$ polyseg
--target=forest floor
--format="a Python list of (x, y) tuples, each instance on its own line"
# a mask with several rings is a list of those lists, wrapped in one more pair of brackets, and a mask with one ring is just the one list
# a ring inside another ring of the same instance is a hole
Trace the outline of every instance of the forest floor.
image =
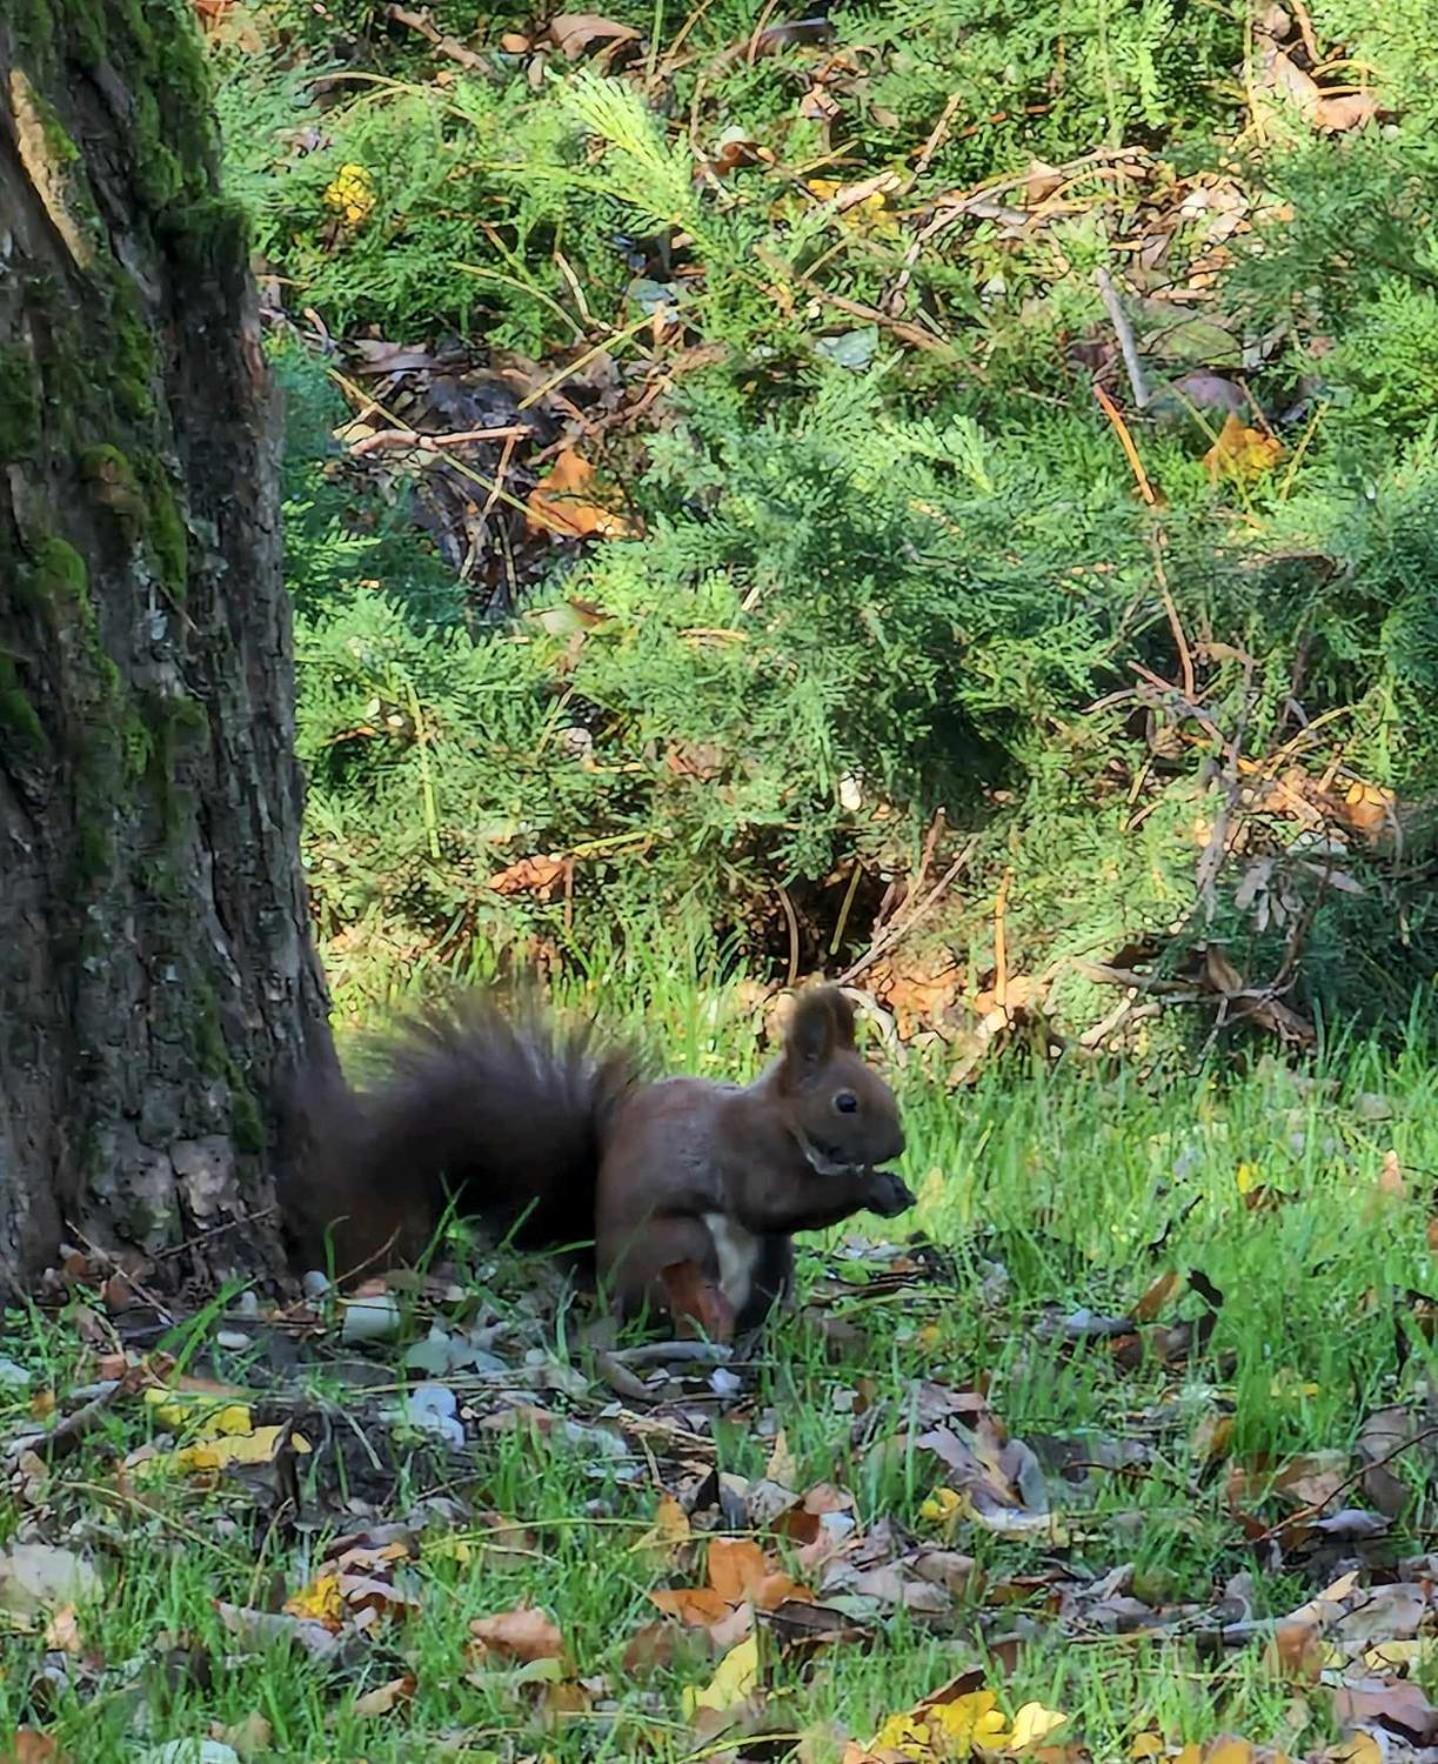
[(1438, 1116), (1431, 1068), (1358, 1051), (1315, 1079), (1261, 1063), (1244, 1079), (1153, 1083), (1081, 1073), (984, 1083), (961, 1099), (916, 1084), (908, 1109), (922, 1243), (841, 1234), (803, 1259), (801, 1307), (743, 1361), (699, 1344), (631, 1350), (546, 1267), (460, 1255), (453, 1270), (395, 1279), (366, 1305), (273, 1309), (234, 1291), (167, 1328), (141, 1294), (77, 1256), (62, 1301), (7, 1320), (0, 1427), (7, 1461), (0, 1556), (0, 1758), (111, 1761), (605, 1759), (1168, 1758), (1234, 1764), (1286, 1756), (1368, 1763), (1438, 1755), (1431, 1513), (1437, 1427), (1431, 1384)]

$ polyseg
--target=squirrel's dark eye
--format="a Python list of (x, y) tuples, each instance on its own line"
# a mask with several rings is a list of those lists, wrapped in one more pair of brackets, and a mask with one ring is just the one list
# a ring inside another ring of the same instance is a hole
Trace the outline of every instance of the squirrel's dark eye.
[(852, 1114), (859, 1110), (859, 1099), (852, 1091), (840, 1091), (833, 1099), (835, 1108), (839, 1113)]

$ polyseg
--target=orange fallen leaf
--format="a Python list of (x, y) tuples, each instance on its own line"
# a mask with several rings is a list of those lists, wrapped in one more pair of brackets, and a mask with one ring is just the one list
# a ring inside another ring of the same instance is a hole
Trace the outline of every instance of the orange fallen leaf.
[(493, 891), (505, 896), (532, 892), (540, 900), (548, 900), (566, 872), (568, 860), (560, 856), (525, 856), (489, 878), (487, 886)]
[(1376, 837), (1391, 820), (1396, 800), (1392, 792), (1379, 786), (1355, 780), (1350, 786), (1344, 797), (1342, 807), (1344, 816), (1353, 828), (1370, 838)]
[(785, 1602), (813, 1603), (813, 1595), (773, 1562), (757, 1543), (749, 1539), (713, 1538), (708, 1551), (709, 1586), (662, 1590), (648, 1595), (654, 1606), (690, 1626), (711, 1628), (727, 1620), (739, 1607), (750, 1606), (761, 1611), (772, 1611)]
[(543, 1611), (531, 1606), (519, 1606), (509, 1611), (471, 1621), (471, 1634), (484, 1652), (525, 1663), (561, 1657), (563, 1650), (561, 1631)]
[(594, 466), (572, 449), (566, 448), (560, 452), (550, 473), (530, 494), (527, 503), (530, 528), (576, 537), (623, 538), (635, 536), (637, 528), (621, 513), (595, 499)]

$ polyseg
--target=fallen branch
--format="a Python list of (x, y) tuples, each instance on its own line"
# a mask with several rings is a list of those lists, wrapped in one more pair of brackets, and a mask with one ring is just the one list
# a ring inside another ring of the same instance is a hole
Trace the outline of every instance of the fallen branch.
[(388, 18), (413, 30), (423, 37), (442, 55), (471, 70), (487, 70), (489, 65), (484, 56), (469, 49), (455, 38), (439, 31), (428, 12), (417, 12), (397, 4), (390, 4), (387, 9)]
[(349, 448), (353, 457), (362, 457), (382, 447), (397, 445), (440, 450), (479, 442), (508, 441), (529, 436), (535, 432), (529, 425), (508, 425), (500, 427), (439, 434), (400, 429), (386, 429), (375, 431), (356, 442)]

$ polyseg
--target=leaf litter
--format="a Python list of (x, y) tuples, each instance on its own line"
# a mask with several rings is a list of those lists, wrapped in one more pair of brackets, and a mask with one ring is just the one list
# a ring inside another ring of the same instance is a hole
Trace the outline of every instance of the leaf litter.
[[(144, 1441), (103, 1457), (93, 1474), (158, 1516), (209, 1509), (240, 1517), (258, 1499), (286, 1517), (298, 1562), (310, 1562), (273, 1605), (218, 1601), (217, 1615), (239, 1656), (287, 1644), (353, 1689), (349, 1713), (362, 1721), (405, 1720), (423, 1686), (401, 1651), (429, 1604), (431, 1574), (449, 1568), (525, 1575), (550, 1549), (545, 1519), (497, 1513), (440, 1466), (477, 1466), (505, 1435), (524, 1453), (571, 1455), (630, 1492), (637, 1519), (621, 1550), (655, 1618), (630, 1626), (613, 1670), (595, 1671), (557, 1613), (528, 1598), (468, 1618), (453, 1642), (453, 1668), (486, 1693), (504, 1694), (518, 1728), (611, 1723), (679, 1675), (678, 1712), (699, 1741), (732, 1743), (737, 1758), (773, 1722), (778, 1680), (875, 1647), (898, 1613), (919, 1632), (990, 1660), (842, 1742), (847, 1764), (963, 1757), (1077, 1759), (1085, 1752), (1063, 1709), (1008, 1694), (1006, 1677), (1044, 1637), (1080, 1651), (1104, 1637), (1132, 1637), (1211, 1658), (1248, 1650), (1274, 1683), (1295, 1686), (1343, 1736), (1350, 1762), (1438, 1757), (1438, 1716), (1423, 1688), (1438, 1661), (1437, 1560), (1394, 1550), (1392, 1528), (1413, 1500), (1403, 1468), (1432, 1463), (1433, 1433), (1423, 1413), (1393, 1402), (1370, 1411), (1354, 1446), (1273, 1457), (1237, 1454), (1216, 1390), (1197, 1430), (1182, 1403), (1128, 1407), (1121, 1432), (1010, 1432), (984, 1387), (919, 1376), (881, 1396), (831, 1341), (827, 1359), (851, 1400), (829, 1406), (835, 1480), (806, 1482), (791, 1427), (804, 1417), (761, 1405), (764, 1366), (703, 1340), (624, 1346), (601, 1317), (563, 1345), (553, 1329), (564, 1289), (527, 1264), (519, 1294), (481, 1297), (439, 1269), (380, 1282), (365, 1303), (388, 1293), (397, 1324), (357, 1342), (329, 1295), (248, 1318), (248, 1384), (131, 1348), (106, 1354), (121, 1432)], [(1102, 1569), (1093, 1551), (1146, 1521), (1114, 1496), (1166, 1477), (1186, 1449), (1237, 1549), (1313, 1583), (1312, 1595), (1277, 1619), (1256, 1618), (1241, 1574), (1214, 1585), (1210, 1599), (1172, 1599), (1128, 1560)], [(82, 1547), (83, 1517), (66, 1527), (29, 1418), (10, 1453), (31, 1532), (0, 1557), (0, 1610), (98, 1688), (108, 1668), (87, 1656), (88, 1611), (105, 1595), (103, 1571)], [(1202, 1334), (1164, 1319), (1183, 1306), (1211, 1324), (1224, 1300), (1199, 1269), (1153, 1276), (1125, 1314), (1044, 1308), (1030, 1319), (1034, 1341), (1057, 1359), (1105, 1355), (1118, 1392), (1139, 1369), (1179, 1377)], [(958, 1293), (956, 1271), (922, 1245), (851, 1243), (831, 1254), (796, 1327), (828, 1340), (827, 1324), (888, 1296), (937, 1319)], [(373, 1374), (399, 1359), (418, 1389), (450, 1392), (460, 1444), (424, 1426)], [(1134, 1755), (1218, 1764), (1284, 1755), (1230, 1735), (1187, 1749), (1166, 1733), (1138, 1733)], [(395, 1469), (429, 1462), (454, 1493), (428, 1507), (394, 1510)], [(855, 1494), (901, 1463), (918, 1471), (920, 1494), (907, 1511), (874, 1509)], [(296, 1394), (296, 1352), (342, 1379), (345, 1413)], [(758, 1426), (763, 1448), (752, 1476), (725, 1467), (719, 1428)], [(95, 1392), (81, 1383), (72, 1397), (28, 1406), (54, 1430)], [(253, 1756), (264, 1734), (217, 1727), (203, 1743)], [(367, 1486), (372, 1517), (359, 1529), (342, 1518)], [(907, 1325), (917, 1346), (941, 1339), (937, 1321)], [(313, 1551), (299, 1542), (317, 1522), (330, 1533)], [(1333, 1746), (1303, 1755), (1340, 1764)]]

